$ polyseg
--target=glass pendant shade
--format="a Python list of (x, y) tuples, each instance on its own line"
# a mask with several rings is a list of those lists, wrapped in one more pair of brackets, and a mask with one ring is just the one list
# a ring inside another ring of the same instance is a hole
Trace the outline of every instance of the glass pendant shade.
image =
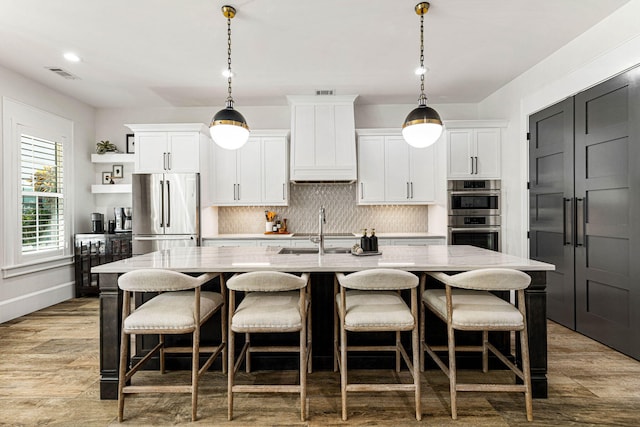
[(216, 144), (222, 148), (233, 150), (241, 148), (248, 140), (250, 133), (247, 123), (243, 115), (231, 107), (226, 107), (215, 114), (210, 125), (210, 133), (213, 140)]
[(435, 143), (441, 136), (443, 129), (442, 121), (438, 113), (432, 108), (425, 105), (420, 105), (410, 112), (406, 118), (402, 128), (402, 135), (406, 142), (410, 145), (417, 148), (422, 148), (427, 147)]

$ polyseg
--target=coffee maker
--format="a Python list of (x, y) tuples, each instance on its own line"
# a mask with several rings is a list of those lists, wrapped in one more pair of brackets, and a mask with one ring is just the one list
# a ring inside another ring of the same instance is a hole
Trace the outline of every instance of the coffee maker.
[(115, 224), (115, 233), (132, 232), (132, 207), (118, 207), (114, 208)]
[(101, 213), (92, 213), (91, 216), (91, 232), (94, 233), (103, 233), (104, 231), (103, 218), (103, 214)]

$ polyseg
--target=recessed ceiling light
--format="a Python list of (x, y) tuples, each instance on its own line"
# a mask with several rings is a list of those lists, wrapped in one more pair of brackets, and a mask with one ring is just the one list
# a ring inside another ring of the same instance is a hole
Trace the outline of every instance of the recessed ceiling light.
[(67, 52), (63, 55), (65, 59), (70, 62), (80, 62), (80, 57), (76, 54), (72, 52)]
[(236, 75), (234, 73), (229, 71), (228, 69), (224, 69), (222, 72), (223, 77), (228, 78), (230, 72), (232, 78), (233, 77)]
[(428, 73), (429, 69), (428, 67), (417, 67), (415, 70), (415, 74), (418, 75), (420, 75)]

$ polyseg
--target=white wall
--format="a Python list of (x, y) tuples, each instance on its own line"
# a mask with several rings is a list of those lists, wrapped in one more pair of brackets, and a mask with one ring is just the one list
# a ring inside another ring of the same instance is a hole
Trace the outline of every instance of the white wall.
[(528, 256), (528, 240), (525, 233), (528, 228), (528, 195), (525, 189), (528, 178), (528, 148), (526, 140), (529, 115), (596, 84), (640, 63), (640, 26), (637, 18), (640, 14), (640, 0), (632, 0), (601, 22), (478, 104), (478, 113), (481, 118), (509, 119), (509, 126), (503, 134), (503, 185), (505, 196), (505, 214), (503, 218), (503, 228), (507, 237), (504, 251), (513, 255)]
[[(74, 168), (75, 195), (74, 202), (75, 224), (71, 224), (73, 233), (79, 222), (84, 221), (92, 210), (91, 204), (86, 203), (90, 195), (89, 183), (93, 182), (94, 177), (90, 167), (89, 154), (95, 146), (94, 140), (95, 112), (93, 108), (23, 77), (7, 69), (0, 67), (0, 96), (6, 97), (71, 120), (74, 127)], [(6, 270), (0, 274), (0, 322), (52, 305), (74, 296), (73, 264), (67, 266), (5, 278)], [(0, 198), (0, 221), (4, 221), (4, 213), (8, 209), (16, 207), (7, 205), (14, 202), (7, 201), (3, 194)], [(0, 260), (4, 259), (4, 244), (0, 248)], [(2, 138), (2, 129), (0, 129), (0, 138)], [(0, 236), (0, 240), (4, 240), (4, 236)]]

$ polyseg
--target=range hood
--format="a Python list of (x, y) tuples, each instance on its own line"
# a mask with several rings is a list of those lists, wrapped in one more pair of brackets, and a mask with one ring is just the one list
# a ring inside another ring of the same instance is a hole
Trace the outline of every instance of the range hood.
[(339, 96), (329, 95), (327, 96), (287, 96), (292, 115), (291, 130), (290, 180), (295, 183), (354, 183), (357, 178), (356, 138), (355, 129), (354, 104), (357, 95)]

